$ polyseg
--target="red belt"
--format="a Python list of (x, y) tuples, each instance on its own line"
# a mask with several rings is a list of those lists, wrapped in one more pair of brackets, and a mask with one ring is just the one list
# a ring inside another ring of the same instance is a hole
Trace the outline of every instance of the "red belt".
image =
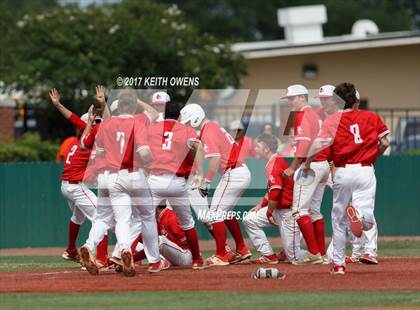
[(351, 164), (346, 164), (338, 166), (335, 167), (338, 168), (344, 168), (348, 165), (360, 165), (364, 167), (368, 166), (372, 166), (372, 164), (364, 163), (353, 163)]

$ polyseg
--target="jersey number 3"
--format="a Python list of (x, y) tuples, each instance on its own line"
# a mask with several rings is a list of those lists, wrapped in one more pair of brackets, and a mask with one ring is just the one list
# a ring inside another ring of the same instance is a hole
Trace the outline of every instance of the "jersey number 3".
[(167, 131), (165, 131), (163, 135), (165, 138), (164, 143), (162, 145), (162, 150), (169, 150), (171, 149), (173, 134), (173, 132)]
[(359, 144), (363, 142), (363, 140), (360, 135), (360, 131), (359, 126), (358, 124), (352, 124), (354, 125), (350, 125), (350, 131), (353, 135), (354, 136), (354, 140), (355, 144)]

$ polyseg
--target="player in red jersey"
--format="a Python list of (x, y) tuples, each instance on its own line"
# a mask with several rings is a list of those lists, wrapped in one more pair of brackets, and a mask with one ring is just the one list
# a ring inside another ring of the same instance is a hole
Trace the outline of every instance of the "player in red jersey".
[[(238, 161), (239, 152), (239, 148), (237, 144), (230, 134), (222, 127), (217, 124), (206, 119), (204, 110), (198, 104), (188, 104), (181, 111), (180, 119), (181, 123), (188, 124), (192, 127), (200, 129), (200, 139), (204, 145), (205, 151), (205, 158), (209, 159), (209, 166), (202, 186), (200, 190), (204, 196), (207, 196), (209, 185), (213, 178), (214, 174), (218, 171), (222, 177), (214, 193), (211, 204), (209, 213), (213, 229), (213, 235), (216, 242), (216, 253), (206, 261), (210, 265), (217, 265), (222, 266), (241, 261), (251, 257), (251, 253), (245, 245), (238, 221), (228, 213), (231, 212), (250, 183), (250, 173), (247, 167), (244, 163)], [(231, 252), (226, 252), (226, 226), (228, 227), (236, 243), (236, 256)]]
[[(350, 83), (342, 83), (337, 86), (334, 91), (345, 103), (344, 110), (337, 112), (325, 120), (316, 143), (312, 147), (312, 153), (316, 153), (322, 148), (322, 144), (329, 145), (334, 164), (336, 168), (333, 187), (333, 208), (332, 213), (333, 235), (333, 263), (332, 274), (345, 274), (345, 256), (346, 228), (349, 222), (351, 230), (356, 237), (360, 237), (364, 230), (370, 230), (374, 223), (374, 205), (376, 189), (376, 181), (373, 166), (379, 155), (383, 154), (389, 144), (387, 137), (389, 130), (379, 116), (372, 112), (357, 109), (358, 102), (354, 85)], [(311, 168), (312, 155), (305, 163), (303, 169)]]
[(258, 264), (277, 264), (279, 261), (270, 244), (263, 230), (264, 227), (272, 227), (273, 224), (278, 227), (280, 232), (283, 248), (288, 261), (292, 262), (297, 260), (305, 254), (300, 248), (300, 243), (301, 235), (297, 224), (293, 216), (292, 208), (293, 198), (293, 187), (294, 183), (293, 179), (283, 177), (282, 173), (289, 165), (280, 155), (276, 153), (278, 146), (278, 140), (274, 135), (266, 134), (262, 134), (256, 138), (256, 157), (267, 161), (266, 168), (266, 178), (268, 185), (268, 190), (261, 202), (258, 204), (244, 217), (243, 222), (249, 237), (256, 250), (261, 254), (261, 257), (252, 262)]
[[(321, 151), (315, 156), (312, 168), (315, 174), (314, 181), (310, 184), (306, 185), (295, 183), (294, 187), (293, 212), (308, 248), (307, 255), (292, 263), (296, 264), (320, 264), (325, 262), (323, 257), (326, 253), (324, 230), (324, 221), (320, 209), (323, 195), (328, 179), (330, 168), (327, 159), (327, 155), (326, 151)], [(296, 144), (296, 150), (294, 158), (289, 168), (284, 171), (284, 176), (291, 178), (296, 171), (297, 175), (301, 172), (299, 167), (308, 155), (310, 147), (312, 143), (319, 133), (321, 120), (316, 110), (309, 106), (308, 101), (308, 91), (303, 85), (293, 85), (288, 87), (286, 97), (293, 110), (298, 111), (294, 126), (294, 140)]]
[[(105, 162), (102, 156), (95, 156), (97, 151), (93, 152), (85, 174), (85, 181), (91, 184), (96, 184), (97, 177), (103, 178), (103, 174), (105, 173)], [(94, 144), (97, 133), (100, 127), (98, 126), (93, 126), (96, 116), (92, 113), (89, 118), (86, 128), (81, 138), (81, 145), (82, 149), (93, 149)], [(158, 117), (158, 112), (152, 107), (139, 99), (137, 101), (138, 111), (139, 109), (143, 112), (134, 115), (134, 119), (140, 122), (144, 122), (147, 126)], [(98, 188), (98, 204), (102, 204), (106, 206), (111, 204), (109, 196), (109, 192), (107, 188)], [(139, 214), (133, 214), (134, 218), (131, 223), (131, 238), (138, 235), (141, 230), (141, 220), (139, 220)], [(120, 245), (116, 244), (110, 261), (114, 263), (121, 263), (120, 249)], [(118, 116), (118, 99), (113, 101), (109, 108), (110, 115)], [(98, 97), (105, 101), (105, 88), (101, 86), (97, 86), (97, 97)], [(136, 213), (138, 209), (133, 209), (134, 213)]]
[[(166, 207), (166, 202), (157, 207), (156, 214), (158, 226), (159, 240), (159, 250), (161, 255), (167, 262), (167, 267), (172, 266), (190, 266), (193, 262), (191, 250), (190, 249), (184, 232), (180, 225), (175, 212), (171, 207)], [(144, 249), (140, 249), (135, 255), (134, 258), (135, 262), (143, 260), (145, 257)], [(136, 244), (131, 245), (136, 247)], [(139, 248), (138, 244), (136, 248)]]
[[(79, 262), (80, 258), (76, 246), (76, 242), (81, 224), (85, 221), (86, 218), (92, 222), (95, 218), (97, 201), (97, 197), (83, 182), (85, 171), (91, 152), (82, 150), (80, 144), (80, 140), (77, 140), (71, 145), (70, 150), (65, 159), (63, 172), (61, 178), (62, 180), (61, 189), (63, 196), (67, 199), (69, 206), (73, 213), (69, 222), (68, 237), (68, 242), (67, 249), (63, 252), (62, 257), (67, 260), (71, 260)], [(85, 128), (88, 114), (84, 114), (81, 119), (60, 103), (60, 95), (56, 89), (50, 90), (50, 98), (53, 104), (61, 113), (68, 120), (82, 132)], [(100, 266), (107, 267), (107, 236), (104, 237), (97, 247), (98, 254), (97, 259)]]
[(189, 190), (187, 181), (191, 172), (192, 164), (184, 161), (189, 156), (191, 149), (195, 156), (197, 172), (194, 186), (198, 188), (201, 184), (203, 176), (203, 160), (204, 152), (203, 147), (197, 136), (195, 131), (190, 127), (182, 124), (177, 121), (179, 116), (180, 108), (176, 103), (170, 102), (166, 104), (165, 110), (164, 121), (154, 123), (149, 126), (148, 131), (148, 144), (153, 154), (153, 160), (149, 166), (150, 174), (148, 181), (152, 193), (154, 205), (159, 205), (162, 201), (166, 199), (177, 214), (181, 227), (184, 231), (193, 257), (193, 269), (204, 269), (205, 265), (200, 253), (198, 239), (198, 235), (194, 227), (195, 222), (192, 216), (188, 192)]
[(105, 163), (104, 172), (98, 179), (98, 187), (108, 190), (111, 203), (111, 207), (104, 205), (99, 205), (96, 219), (85, 245), (81, 249), (81, 256), (88, 271), (92, 274), (97, 274), (97, 268), (93, 261), (94, 254), (93, 250), (98, 241), (109, 228), (113, 227), (115, 219), (115, 231), (118, 243), (121, 249), (121, 256), (123, 263), (123, 271), (125, 276), (135, 276), (135, 270), (130, 247), (130, 229), (132, 209), (139, 210), (143, 228), (143, 233), (145, 244), (148, 250), (148, 259), (150, 263), (149, 272), (157, 272), (161, 270), (160, 260), (157, 245), (157, 237), (156, 222), (154, 218), (154, 209), (144, 173), (142, 169), (136, 170), (134, 162), (134, 136), (142, 137), (142, 148), (138, 153), (143, 161), (147, 162), (151, 160), (150, 150), (147, 146), (146, 126), (144, 118), (135, 118), (137, 97), (133, 91), (124, 91), (119, 95), (118, 108), (119, 115), (108, 119), (102, 124), (96, 138), (96, 155), (104, 158)]

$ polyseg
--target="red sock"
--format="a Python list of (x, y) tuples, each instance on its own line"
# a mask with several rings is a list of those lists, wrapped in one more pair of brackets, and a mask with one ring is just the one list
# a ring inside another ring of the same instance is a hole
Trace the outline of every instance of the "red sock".
[(228, 219), (230, 220), (225, 220), (225, 223), (234, 239), (236, 244), (236, 250), (240, 252), (243, 252), (248, 250), (245, 244), (238, 221), (235, 219)]
[(188, 230), (184, 230), (187, 242), (191, 251), (193, 260), (196, 260), (200, 258), (201, 257), (199, 245), (198, 236), (196, 229), (194, 227)]
[(142, 250), (135, 254), (133, 257), (134, 262), (142, 261), (142, 260), (146, 258), (145, 252), (143, 248)]
[(70, 220), (68, 228), (68, 246), (66, 251), (70, 253), (70, 252), (74, 252), (76, 249), (76, 242), (78, 235), (80, 227), (80, 225), (76, 224)]
[(315, 236), (319, 250), (321, 255), (325, 255), (326, 254), (325, 237), (324, 220), (322, 219), (320, 219), (312, 223), (313, 225)]
[(226, 243), (226, 226), (224, 221), (220, 222), (211, 224), (213, 225), (213, 232), (216, 243), (216, 255), (223, 256), (226, 254), (226, 247), (225, 249)]
[(140, 233), (135, 240), (133, 242), (131, 246), (131, 250), (133, 254), (134, 253), (137, 251), (135, 251), (137, 246), (140, 241), (141, 243), (142, 237), (142, 236)]
[(215, 237), (213, 229), (208, 229), (208, 231), (212, 236), (215, 240)]
[(297, 222), (307, 245), (308, 251), (312, 254), (317, 254), (320, 252), (319, 251), (317, 243), (315, 236), (314, 230), (311, 219), (309, 215), (308, 215), (300, 217), (297, 221)]
[(108, 235), (105, 235), (104, 237), (98, 245), (97, 248), (96, 255), (96, 259), (101, 261), (102, 262), (107, 262), (108, 256), (108, 250), (107, 252), (108, 246)]

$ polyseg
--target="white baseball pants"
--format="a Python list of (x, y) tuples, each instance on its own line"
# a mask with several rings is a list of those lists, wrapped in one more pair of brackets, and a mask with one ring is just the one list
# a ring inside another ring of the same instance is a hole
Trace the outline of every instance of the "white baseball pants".
[(161, 255), (165, 258), (174, 266), (187, 266), (192, 264), (192, 255), (191, 251), (187, 249), (183, 249), (175, 243), (171, 241), (165, 236), (159, 236), (159, 248)]
[(162, 175), (150, 175), (148, 178), (148, 182), (153, 198), (153, 203), (156, 207), (164, 200), (166, 199), (175, 212), (180, 225), (183, 230), (188, 230), (194, 227), (195, 223), (192, 214), (188, 192), (187, 181), (185, 178), (177, 176), (173, 174), (164, 174)]
[[(273, 211), (273, 217), (278, 226), (283, 247), (290, 262), (299, 259), (304, 254), (300, 248), (301, 234), (298, 226), (292, 214), (292, 209), (277, 209)], [(256, 212), (250, 212), (244, 217), (243, 222), (248, 235), (255, 249), (262, 255), (268, 256), (274, 254), (274, 252), (263, 230), (266, 227), (274, 227), (269, 221), (266, 215), (268, 207), (264, 207)]]
[[(377, 257), (377, 243), (378, 231), (377, 227), (376, 220), (374, 226), (370, 230), (364, 231), (362, 237), (360, 238), (355, 237), (349, 229), (348, 230), (349, 239), (352, 247), (352, 251), (351, 258), (358, 258), (364, 254), (368, 254), (372, 256)], [(329, 261), (332, 262), (333, 260), (333, 242), (330, 242), (327, 251), (327, 256)]]
[(64, 197), (65, 197), (72, 212), (73, 213), (70, 220), (74, 223), (79, 225), (83, 224), (86, 218), (93, 223), (96, 213), (97, 199), (96, 195), (83, 183), (71, 184), (67, 181), (61, 181), (61, 190)]
[(251, 181), (251, 174), (247, 166), (244, 163), (243, 165), (226, 171), (219, 182), (215, 190), (210, 207), (210, 222), (213, 223), (221, 222), (229, 217), (228, 212), (233, 210), (244, 192), (248, 187)]
[[(314, 181), (309, 185), (300, 185), (295, 182), (293, 192), (293, 203), (292, 210), (296, 220), (303, 216), (310, 215), (312, 222), (322, 219), (323, 217), (320, 211), (322, 200), (329, 176), (330, 169), (328, 161), (321, 161), (317, 162), (312, 162), (311, 167), (315, 173)], [(295, 174), (296, 176), (299, 171), (300, 167)]]
[[(158, 262), (160, 259), (158, 245), (157, 226), (155, 216), (155, 209), (143, 171), (133, 172), (129, 172), (126, 170), (122, 170), (117, 173), (105, 173), (98, 176), (98, 188), (108, 190), (111, 203), (111, 207), (104, 206), (97, 213), (97, 220), (92, 228), (86, 245), (93, 251), (97, 244), (102, 239), (104, 232), (113, 227), (115, 220), (115, 232), (117, 239), (119, 250), (130, 249), (131, 241), (133, 233), (131, 231), (133, 212), (135, 222), (140, 216), (144, 246), (145, 244), (145, 253), (150, 263)], [(136, 211), (132, 212), (133, 208)]]
[(345, 211), (350, 201), (361, 218), (364, 230), (368, 230), (372, 228), (375, 222), (374, 215), (374, 208), (376, 189), (376, 181), (373, 166), (362, 166), (358, 164), (353, 165), (347, 165), (343, 168), (336, 168), (333, 190), (332, 226), (333, 230), (333, 263), (336, 265), (344, 265), (345, 259), (346, 228), (348, 227), (348, 219)]

